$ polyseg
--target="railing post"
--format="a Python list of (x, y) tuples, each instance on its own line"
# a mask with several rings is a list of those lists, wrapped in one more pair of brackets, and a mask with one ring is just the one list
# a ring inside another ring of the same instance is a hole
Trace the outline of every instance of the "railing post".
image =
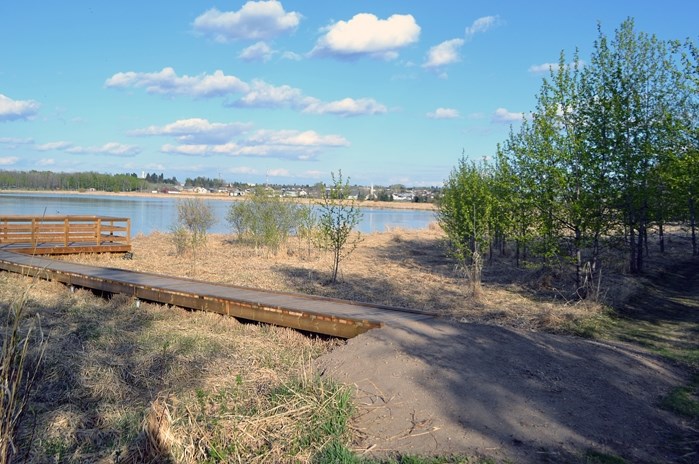
[(64, 246), (68, 248), (69, 242), (69, 233), (70, 225), (69, 220), (66, 216), (64, 219)]
[(96, 220), (96, 245), (99, 246), (101, 245), (101, 218), (98, 217)]
[(131, 231), (130, 218), (126, 218), (126, 231), (127, 245), (130, 245), (131, 243)]
[(31, 231), (32, 248), (36, 248), (37, 244), (37, 220), (36, 218), (32, 218)]

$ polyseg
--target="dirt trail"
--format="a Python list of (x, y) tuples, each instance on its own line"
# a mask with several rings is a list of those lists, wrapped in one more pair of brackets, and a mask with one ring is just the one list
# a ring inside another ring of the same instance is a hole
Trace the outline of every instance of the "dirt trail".
[[(522, 331), (494, 326), (436, 321), (370, 331), (318, 360), (318, 368), (325, 375), (356, 387), (360, 414), (356, 425), (362, 434), (356, 450), (380, 457), (389, 453), (482, 455), (519, 462), (581, 462), (586, 450), (619, 456), (630, 462), (691, 462), (692, 451), (676, 443), (693, 443), (686, 438), (695, 433), (687, 422), (658, 406), (661, 400), (673, 388), (687, 381), (687, 370), (638, 346), (639, 337), (626, 337), (634, 343), (605, 343), (572, 337)], [(662, 277), (655, 286), (624, 309), (624, 315), (651, 325), (645, 332), (646, 339), (669, 330), (667, 344), (696, 340), (699, 260)]]

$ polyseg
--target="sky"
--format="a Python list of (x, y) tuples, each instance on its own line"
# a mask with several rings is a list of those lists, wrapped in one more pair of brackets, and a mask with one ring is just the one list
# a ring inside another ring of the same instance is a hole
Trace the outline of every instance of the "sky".
[(330, 180), (330, 173), (340, 171), (354, 184), (440, 186), (463, 155), (476, 161), (493, 155), (496, 149), (520, 123), (523, 114), (534, 110), (538, 89), (563, 50), (570, 59), (577, 48), (583, 64), (592, 52), (598, 24), (609, 37), (626, 18), (633, 17), (637, 29), (667, 39), (699, 39), (699, 3), (691, 0), (484, 1), (470, 0), (325, 0), (244, 1), (218, 0), (169, 2), (159, 1), (86, 1), (26, 0), (0, 2), (0, 170), (94, 171), (104, 173), (159, 173), (181, 180), (201, 176), (248, 183), (307, 184)]

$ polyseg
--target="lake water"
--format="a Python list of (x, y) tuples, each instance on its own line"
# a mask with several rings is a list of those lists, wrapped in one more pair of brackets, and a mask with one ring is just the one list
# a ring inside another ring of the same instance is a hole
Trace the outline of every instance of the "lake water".
[[(102, 195), (76, 194), (24, 193), (0, 194), (0, 215), (89, 215), (123, 217), (131, 218), (132, 236), (139, 233), (148, 234), (154, 231), (169, 231), (177, 216), (177, 197), (134, 197)], [(362, 233), (382, 232), (392, 228), (415, 229), (425, 228), (436, 219), (433, 211), (417, 210), (362, 208), (363, 216), (358, 228)], [(231, 229), (225, 218), (231, 202), (220, 200), (205, 200), (212, 208), (217, 219), (216, 223), (209, 231), (213, 233), (229, 233)]]

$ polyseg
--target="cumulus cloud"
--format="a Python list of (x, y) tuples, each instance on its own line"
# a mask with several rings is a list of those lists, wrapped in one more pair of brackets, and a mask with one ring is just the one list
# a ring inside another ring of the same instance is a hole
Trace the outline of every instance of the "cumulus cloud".
[(243, 60), (248, 62), (257, 61), (266, 62), (270, 60), (273, 56), (274, 52), (268, 44), (262, 41), (260, 41), (242, 50), (238, 57)]
[(433, 119), (453, 119), (461, 117), (458, 110), (450, 108), (437, 108), (435, 111), (427, 113), (427, 117)]
[(240, 39), (259, 40), (268, 39), (292, 32), (296, 29), (302, 16), (296, 12), (286, 12), (281, 2), (271, 0), (269, 1), (248, 1), (237, 11), (222, 12), (215, 8), (210, 9), (196, 18), (193, 25), (195, 31), (211, 37), (218, 42), (228, 42)]
[(123, 144), (115, 142), (109, 142), (99, 146), (89, 146), (87, 147), (75, 145), (73, 143), (64, 141), (58, 141), (37, 145), (35, 148), (40, 151), (58, 150), (73, 154), (100, 154), (125, 157), (134, 156), (141, 152), (141, 148), (137, 146)]
[(460, 61), (458, 53), (459, 48), (461, 48), (465, 42), (463, 39), (450, 39), (430, 48), (426, 61), (422, 66), (426, 68), (433, 68), (440, 67)]
[(126, 157), (135, 156), (141, 152), (141, 148), (137, 146), (123, 144), (115, 142), (108, 142), (101, 146), (88, 146), (90, 147), (75, 146), (65, 149), (66, 152), (74, 154), (100, 154), (116, 156), (122, 156)]
[(351, 99), (353, 98), (346, 98), (340, 100), (329, 102), (314, 101), (302, 110), (304, 112), (314, 114), (331, 114), (346, 117), (352, 116), (367, 115), (382, 114), (387, 112), (387, 108), (373, 99), (369, 98)]
[(275, 86), (260, 80), (254, 80), (250, 86), (248, 92), (238, 100), (228, 106), (243, 107), (269, 108), (290, 107), (298, 109), (307, 105), (312, 99), (304, 96), (301, 90), (287, 85)]
[(18, 157), (0, 157), (0, 166), (7, 166), (16, 164), (19, 159)]
[(0, 93), (0, 122), (4, 121), (23, 120), (29, 119), (36, 114), (41, 104), (33, 100), (14, 100)]
[(55, 165), (55, 160), (52, 158), (41, 158), (37, 163), (37, 165), (42, 166), (48, 166)]
[(256, 174), (259, 172), (255, 169), (250, 167), (242, 166), (239, 166), (231, 168), (228, 170), (230, 173), (237, 174)]
[(290, 172), (286, 169), (282, 168), (277, 168), (275, 169), (271, 169), (267, 171), (266, 172), (267, 175), (273, 177), (288, 177), (290, 176)]
[(485, 32), (500, 24), (500, 17), (497, 15), (493, 16), (487, 16), (476, 19), (470, 26), (466, 28), (465, 33), (466, 37), (472, 37), (476, 34)]
[(29, 144), (33, 143), (33, 139), (29, 138), (7, 137), (0, 137), (0, 143), (5, 144), (14, 145)]
[(371, 13), (359, 13), (348, 21), (339, 21), (326, 28), (326, 32), (317, 42), (311, 54), (321, 56), (332, 56), (340, 58), (351, 58), (364, 55), (386, 59), (393, 59), (397, 57), (397, 50), (416, 42), (419, 38), (421, 29), (412, 15), (403, 15), (395, 14), (386, 19), (380, 19)]
[(178, 145), (168, 144), (162, 146), (160, 151), (167, 153), (194, 156), (211, 156), (216, 155), (239, 156), (251, 156), (289, 158), (303, 160), (314, 158), (324, 149), (348, 146), (349, 142), (344, 137), (337, 135), (321, 135), (314, 131), (280, 130), (259, 130), (246, 137), (238, 140), (222, 144), (182, 144)]
[(560, 68), (558, 63), (541, 63), (543, 64), (534, 65), (530, 66), (528, 70), (530, 73), (537, 74), (542, 74), (547, 73), (550, 71), (556, 71)]
[(40, 151), (60, 150), (64, 150), (74, 145), (70, 142), (64, 141), (58, 141), (54, 142), (51, 142), (38, 145), (35, 148)]
[(172, 67), (165, 67), (161, 71), (152, 73), (132, 72), (118, 72), (104, 82), (107, 87), (120, 89), (129, 88), (145, 88), (147, 93), (172, 96), (183, 95), (198, 98), (207, 98), (244, 92), (248, 90), (248, 85), (235, 76), (225, 75), (220, 69), (211, 74), (201, 74), (196, 76), (178, 75)]
[(492, 117), (492, 122), (500, 124), (505, 124), (522, 121), (524, 117), (524, 113), (511, 112), (504, 108), (497, 108)]
[(252, 125), (245, 123), (212, 123), (205, 119), (197, 118), (190, 118), (176, 121), (164, 126), (151, 126), (129, 132), (129, 135), (138, 136), (174, 136), (179, 142), (199, 144), (218, 143), (224, 143), (231, 140), (235, 137), (251, 129)]

